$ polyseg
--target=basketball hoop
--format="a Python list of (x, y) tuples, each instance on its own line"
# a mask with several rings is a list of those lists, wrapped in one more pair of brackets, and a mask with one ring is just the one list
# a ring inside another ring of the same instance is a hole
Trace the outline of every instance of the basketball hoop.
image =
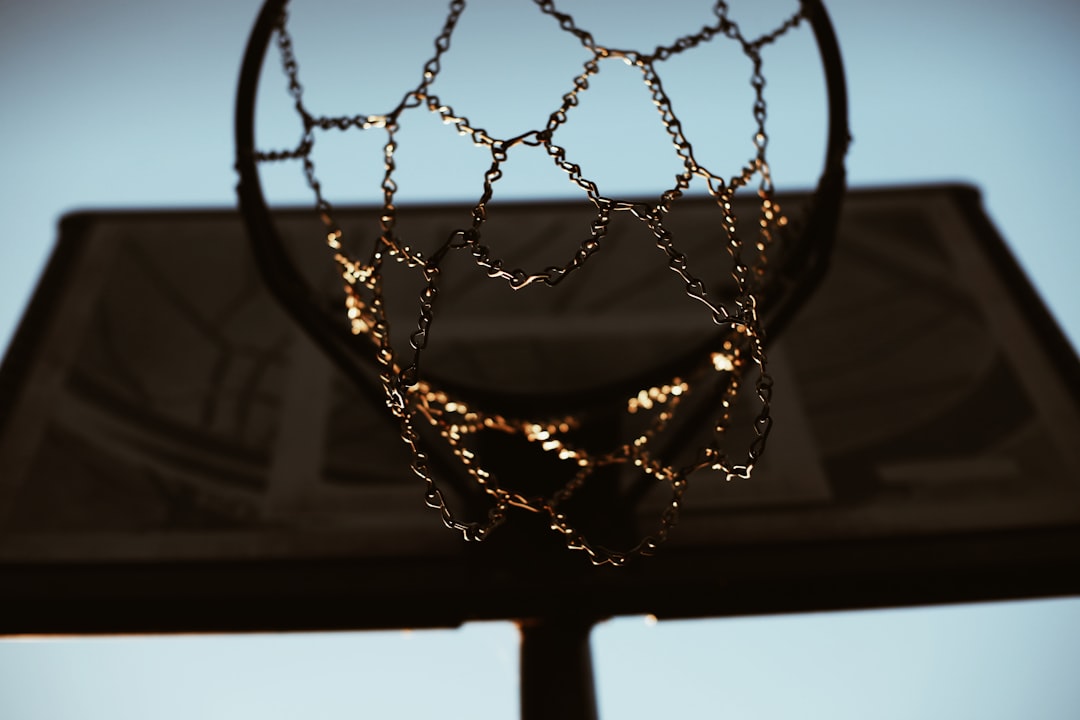
[[(239, 202), (262, 274), (281, 304), (349, 377), (379, 394), (401, 426), (401, 437), (413, 454), (412, 470), (426, 483), (425, 499), (446, 525), (472, 540), (484, 540), (516, 508), (542, 515), (569, 548), (584, 550), (593, 563), (623, 565), (631, 556), (652, 554), (675, 526), (691, 473), (710, 470), (726, 479), (749, 478), (770, 434), (772, 380), (767, 370), (766, 338), (774, 338), (815, 287), (827, 264), (844, 189), (844, 158), (848, 142), (846, 95), (839, 50), (825, 10), (818, 0), (803, 0), (799, 10), (756, 38), (747, 37), (720, 1), (702, 29), (647, 52), (607, 47), (549, 0), (533, 0), (540, 15), (577, 39), (588, 57), (557, 106), (532, 128), (510, 137), (493, 137), (435, 93), (435, 84), (466, 2), (453, 0), (416, 87), (405, 90), (395, 108), (380, 114), (322, 116), (307, 107), (284, 0), (266, 0), (250, 38), (238, 87), (236, 135)], [(428, 345), (438, 329), (447, 263), (468, 261), (489, 281), (512, 293), (559, 293), (585, 268), (603, 262), (607, 236), (616, 218), (627, 219), (648, 234), (661, 262), (681, 283), (688, 313), (704, 314), (712, 328), (693, 343), (627, 375), (552, 392), (486, 385), (428, 367)], [(682, 168), (671, 186), (649, 199), (608, 196), (558, 141), (603, 61), (618, 59), (639, 70)], [(829, 99), (825, 164), (811, 203), (796, 223), (777, 200), (769, 163), (763, 51), (806, 25), (813, 31), (821, 57)], [(752, 158), (726, 177), (697, 158), (659, 78), (665, 61), (711, 42), (734, 42), (748, 61), (754, 96)], [(432, 112), (491, 158), (467, 217), (429, 249), (413, 242), (399, 226), (395, 177), (398, 130), (407, 117)], [(560, 263), (529, 267), (505, 258), (487, 216), (495, 188), (516, 149), (532, 148), (545, 153), (593, 213), (581, 244)], [(385, 133), (377, 235), (369, 247), (357, 251), (323, 191), (313, 150), (322, 132)], [(312, 194), (324, 241), (341, 277), (340, 307), (330, 311), (294, 265), (263, 193), (259, 167), (269, 163), (296, 163)], [(615, 472), (637, 474), (637, 482), (665, 488), (668, 499), (654, 531), (618, 550), (588, 537), (566, 507), (597, 478)], [(670, 218), (676, 202), (695, 183), (703, 183), (714, 203), (718, 243), (726, 248), (728, 288), (719, 293), (684, 252)], [(288, 149), (260, 150), (255, 141), (255, 100), (262, 66), (271, 43), (276, 43), (299, 125), (300, 141)], [(391, 321), (389, 268), (410, 275), (417, 309), (414, 323), (404, 328)], [(447, 459), (457, 466), (449, 471), (468, 487), (457, 493), (485, 499), (482, 516), (461, 520), (444, 493)], [(730, 450), (734, 404), (741, 391), (752, 386), (756, 407), (745, 448)], [(520, 468), (536, 462), (562, 470), (523, 487), (493, 468), (509, 457)], [(736, 192), (757, 182), (753, 239), (733, 208)], [(690, 424), (707, 427), (707, 437), (687, 456), (674, 451)], [(606, 436), (614, 416), (629, 430), (616, 440)], [(498, 463), (484, 456), (493, 439), (500, 445)], [(401, 332), (409, 336), (409, 350), (402, 351)]]

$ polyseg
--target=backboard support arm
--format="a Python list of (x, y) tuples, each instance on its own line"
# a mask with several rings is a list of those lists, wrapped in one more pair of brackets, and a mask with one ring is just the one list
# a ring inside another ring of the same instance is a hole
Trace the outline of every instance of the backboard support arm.
[(597, 707), (589, 639), (595, 620), (571, 617), (547, 617), (522, 621), (518, 623), (521, 634), (520, 660), (520, 695), (522, 720), (598, 720)]

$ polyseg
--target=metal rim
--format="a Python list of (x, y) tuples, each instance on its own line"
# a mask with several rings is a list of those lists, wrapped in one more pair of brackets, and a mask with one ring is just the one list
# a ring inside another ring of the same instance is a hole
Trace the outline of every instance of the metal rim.
[[(293, 266), (266, 204), (255, 158), (255, 108), (260, 74), (276, 23), (288, 0), (265, 0), (250, 36), (240, 72), (235, 111), (236, 168), (239, 176), (238, 199), (258, 267), (271, 292), (286, 311), (351, 380), (382, 403), (381, 391), (372, 386), (371, 346), (365, 338), (354, 336), (324, 313), (314, 293)], [(822, 280), (827, 270), (846, 183), (845, 157), (850, 139), (846, 87), (841, 56), (833, 27), (821, 0), (801, 0), (805, 16), (815, 35), (825, 75), (829, 118), (824, 168), (813, 196), (813, 205), (798, 238), (787, 248), (774, 279), (762, 291), (762, 329), (769, 342), (777, 337)], [(437, 381), (447, 390), (463, 394), (479, 405), (511, 405), (524, 412), (560, 412), (568, 405), (579, 408), (611, 400), (663, 376), (675, 374), (696, 368), (716, 344), (714, 338), (674, 359), (665, 360), (640, 377), (629, 378), (588, 392), (536, 395), (457, 387), (442, 380)]]

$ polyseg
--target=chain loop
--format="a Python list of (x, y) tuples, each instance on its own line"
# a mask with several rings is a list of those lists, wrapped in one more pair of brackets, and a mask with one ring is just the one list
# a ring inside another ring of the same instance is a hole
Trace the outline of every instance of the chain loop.
[[(762, 49), (802, 24), (802, 10), (757, 39), (748, 39), (728, 14), (727, 4), (720, 0), (713, 6), (714, 21), (649, 53), (605, 47), (550, 0), (532, 0), (539, 10), (580, 42), (590, 55), (543, 126), (509, 138), (497, 139), (432, 93), (454, 30), (466, 6), (465, 0), (453, 0), (418, 83), (388, 113), (323, 116), (309, 112), (285, 10), (276, 22), (276, 41), (287, 86), (302, 128), (300, 141), (293, 148), (256, 152), (257, 162), (299, 161), (345, 285), (345, 308), (354, 334), (369, 338), (388, 407), (401, 424), (401, 438), (412, 453), (412, 471), (424, 481), (424, 502), (438, 512), (444, 524), (470, 540), (482, 540), (504, 521), (511, 507), (547, 514), (551, 527), (570, 548), (583, 550), (595, 564), (623, 565), (633, 556), (653, 554), (677, 523), (691, 473), (709, 468), (730, 479), (749, 477), (765, 449), (773, 422), (770, 410), (773, 382), (768, 370), (757, 296), (771, 244), (788, 222), (773, 196), (772, 176), (767, 159), (768, 135)], [(579, 447), (569, 440), (578, 426), (575, 418), (522, 419), (484, 412), (430, 384), (420, 369), (437, 313), (442, 262), (452, 252), (467, 254), (486, 275), (519, 291), (534, 285), (555, 286), (589, 263), (604, 243), (614, 212), (627, 212), (647, 227), (672, 272), (680, 278), (687, 298), (704, 306), (724, 340), (722, 350), (703, 360), (703, 368), (690, 378), (673, 378), (627, 399), (624, 413), (641, 416), (646, 425), (631, 441), (604, 451)], [(606, 59), (620, 59), (638, 70), (683, 169), (653, 205), (607, 197), (556, 140)], [(398, 129), (407, 110), (430, 111), (492, 156), (468, 227), (454, 229), (436, 252), (428, 256), (410, 247), (398, 234), (395, 173)], [(589, 231), (565, 262), (532, 270), (510, 266), (484, 242), (488, 206), (517, 146), (541, 148), (596, 209)], [(753, 157), (727, 180), (699, 162), (664, 89), (657, 65), (719, 37), (737, 43), (751, 64)], [(322, 190), (313, 156), (318, 131), (384, 131), (382, 198), (378, 237), (366, 261), (349, 257), (342, 248), (343, 232)], [(614, 550), (588, 540), (562, 508), (603, 467), (629, 465), (671, 491), (655, 531), (627, 550)], [(704, 182), (717, 207), (735, 286), (734, 297), (725, 302), (710, 294), (705, 282), (696, 274), (665, 221), (674, 204), (696, 177)], [(529, 496), (509, 490), (479, 460), (473, 444), (478, 434), (491, 431), (520, 437), (575, 469), (570, 480), (546, 496)], [(692, 390), (711, 381), (722, 387), (711, 439), (692, 463), (678, 469), (664, 464), (650, 450)], [(439, 436), (490, 504), (485, 517), (469, 522), (456, 518), (435, 478), (418, 428), (426, 425)], [(410, 334), (412, 354), (406, 363), (393, 348), (383, 295), (383, 268), (387, 258), (419, 271), (423, 280), (416, 323)], [(738, 394), (751, 373), (758, 407), (753, 423), (754, 436), (739, 460), (731, 461), (725, 444)], [(748, 247), (739, 233), (731, 200), (757, 176), (760, 213), (755, 242)]]

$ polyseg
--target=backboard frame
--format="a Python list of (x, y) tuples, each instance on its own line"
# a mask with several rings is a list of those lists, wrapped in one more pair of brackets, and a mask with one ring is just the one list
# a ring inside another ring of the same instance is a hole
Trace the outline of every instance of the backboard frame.
[[(623, 569), (595, 568), (559, 547), (544, 548), (550, 533), (526, 523), (502, 529), (487, 543), (466, 545), (448, 532), (453, 554), (350, 557), (347, 552), (286, 558), (235, 557), (221, 560), (131, 558), (92, 561), (20, 559), (10, 543), (0, 562), (0, 634), (258, 631), (451, 627), (467, 621), (562, 616), (596, 618), (649, 613), (660, 618), (714, 617), (1011, 599), (1080, 594), (1080, 511), (1070, 510), (1080, 477), (1064, 474), (1060, 516), (979, 529), (858, 534), (840, 526), (809, 539), (740, 530), (755, 525), (754, 512), (730, 511), (735, 529), (721, 539), (695, 546), (691, 531), (684, 542), (662, 547), (661, 554)], [(995, 300), (1022, 317), (1036, 342), (1032, 348), (1073, 414), (1063, 422), (1075, 424), (1080, 400), (1080, 362), (984, 213), (977, 190), (961, 185), (853, 191), (848, 205), (894, 198), (917, 207), (933, 200), (952, 208), (970, 227), (970, 239), (1007, 293)], [(97, 213), (70, 215), (63, 223), (57, 248), (0, 370), (0, 438), (25, 419), (25, 407), (36, 387), (33, 376), (51, 363), (48, 340), (78, 318), (58, 316), (77, 275), (86, 272), (85, 235)], [(236, 218), (232, 211), (172, 211), (155, 214), (179, 222), (196, 214)], [(514, 561), (522, 543), (537, 545), (527, 568)], [(149, 217), (154, 211), (121, 212), (102, 215)], [(825, 285), (842, 279), (842, 269), (827, 277)], [(693, 507), (696, 495), (692, 488), (686, 502)], [(0, 549), (7, 531), (0, 525)], [(437, 517), (426, 517), (439, 532)]]

